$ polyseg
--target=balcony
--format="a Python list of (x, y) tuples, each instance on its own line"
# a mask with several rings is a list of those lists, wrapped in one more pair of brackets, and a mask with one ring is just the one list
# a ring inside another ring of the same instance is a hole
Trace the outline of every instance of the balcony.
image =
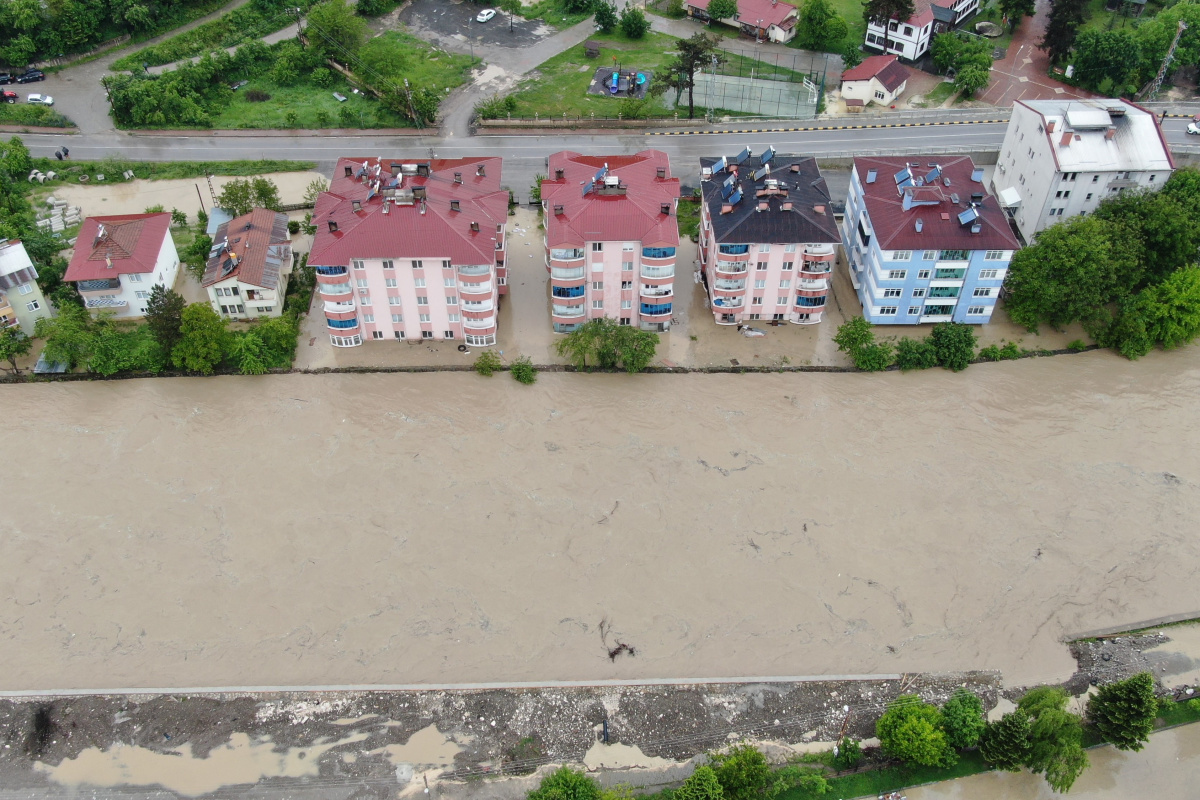
[(465, 312), (491, 312), (494, 308), (494, 303), (492, 300), (488, 300), (480, 302), (468, 302), (464, 300), (462, 307)]
[(749, 244), (724, 244), (719, 246), (719, 253), (723, 255), (748, 255), (749, 251)]
[(583, 279), (587, 271), (583, 267), (575, 268), (555, 268), (551, 267), (551, 277), (560, 280), (570, 280)]
[(820, 295), (822, 296), (812, 297), (800, 296), (796, 298), (796, 308), (818, 308), (823, 307), (826, 303), (826, 295)]
[(352, 294), (353, 289), (349, 283), (333, 284), (323, 284), (319, 283), (318, 286), (322, 294), (334, 296)]
[(676, 248), (672, 247), (642, 247), (642, 259), (654, 259), (658, 260), (671, 258), (672, 260), (676, 255)]
[(490, 273), (491, 269), (491, 265), (459, 265), (457, 268), (458, 273), (463, 276), (475, 276), (486, 275)]
[(675, 277), (675, 265), (665, 266), (658, 266), (648, 265), (643, 263), (640, 270), (641, 277), (651, 279), (662, 279)]
[(357, 318), (353, 318), (348, 320), (327, 319), (327, 327), (330, 329), (340, 331), (355, 329), (359, 327), (359, 323)]
[(747, 264), (744, 262), (735, 262), (718, 260), (716, 264), (716, 270), (718, 273), (735, 274), (744, 274), (747, 270)]
[(79, 292), (112, 291), (120, 289), (120, 282), (117, 277), (112, 279), (104, 279), (80, 281), (76, 282), (76, 287)]
[(828, 274), (831, 270), (831, 262), (802, 261), (801, 264), (801, 272), (812, 274)]
[(650, 316), (656, 317), (659, 316), (670, 316), (672, 309), (671, 303), (661, 304), (654, 304), (642, 303), (640, 306), (640, 314), (645, 317)]
[(586, 311), (583, 305), (571, 306), (567, 306), (552, 304), (552, 311), (554, 316), (571, 318), (584, 316)]
[(557, 248), (549, 250), (549, 258), (553, 261), (563, 262), (580, 261), (584, 258), (584, 249), (565, 249)]
[(570, 287), (562, 287), (554, 286), (552, 289), (552, 296), (558, 298), (572, 299), (575, 298), (583, 298), (586, 293), (586, 286)]
[(317, 266), (314, 268), (317, 275), (326, 276), (340, 276), (348, 274), (348, 269), (344, 266)]
[(485, 318), (477, 319), (467, 317), (463, 318), (462, 325), (467, 329), (484, 329), (492, 327), (496, 325), (496, 318), (494, 315)]
[(715, 289), (731, 291), (739, 291), (746, 289), (746, 279), (738, 280), (723, 279), (719, 278), (714, 281), (713, 285)]
[(739, 309), (745, 306), (745, 302), (744, 298), (715, 297), (712, 302), (714, 309)]
[(493, 289), (493, 285), (491, 281), (479, 283), (475, 283), (459, 282), (460, 294), (486, 294), (491, 293)]
[(325, 301), (323, 304), (323, 310), (327, 313), (340, 314), (353, 312), (357, 309), (353, 302), (337, 302)]
[(824, 279), (815, 280), (801, 279), (798, 283), (798, 288), (803, 291), (826, 290), (828, 287), (828, 281)]
[(639, 293), (641, 297), (660, 298), (670, 297), (673, 296), (673, 287), (655, 286), (642, 286)]
[(110, 296), (102, 296), (100, 297), (90, 297), (85, 299), (85, 307), (90, 309), (101, 308), (122, 308), (128, 305), (127, 301), (118, 299)]

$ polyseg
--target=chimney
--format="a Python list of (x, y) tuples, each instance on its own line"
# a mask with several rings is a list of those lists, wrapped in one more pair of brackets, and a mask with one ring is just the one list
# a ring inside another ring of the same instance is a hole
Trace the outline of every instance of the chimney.
[(426, 212), (426, 204), (424, 199), (421, 199), (419, 206), (419, 213), (424, 216)]
[(461, 172), (454, 172), (454, 184), (463, 184), (462, 174)]
[(1106, 141), (1110, 141), (1114, 138), (1116, 131), (1115, 127), (1111, 127), (1106, 130), (1105, 137)]
[(460, 200), (451, 200), (450, 205), (451, 210), (456, 212), (461, 210), (460, 205)]
[(764, 211), (769, 210), (769, 204), (764, 201), (757, 204), (757, 211), (760, 212)]
[(382, 205), (382, 211), (381, 213), (385, 215), (389, 214), (390, 203), (385, 199)]
[(785, 202), (781, 204), (780, 211), (791, 211), (793, 208), (793, 204), (790, 202)]
[(563, 180), (564, 176), (564, 170), (560, 168), (555, 168), (555, 180)]
[(360, 200), (352, 200), (352, 208), (355, 213), (360, 212), (362, 209)]
[(479, 176), (485, 176), (485, 166), (481, 163), (477, 168), (476, 175)]
[(1070, 131), (1064, 131), (1060, 141), (1060, 146), (1069, 146), (1071, 142), (1074, 134)]
[(560, 215), (565, 213), (564, 205), (554, 205), (553, 209), (554, 215)]
[(390, 162), (390, 172), (393, 177), (400, 175), (402, 171), (402, 165), (397, 162)]
[(415, 199), (423, 200), (427, 198), (427, 191), (425, 186), (414, 186), (413, 189), (413, 195)]
[(731, 213), (733, 210), (733, 206), (730, 204), (723, 204), (720, 212), (722, 215)]
[(915, 222), (915, 229), (918, 233), (922, 232), (923, 228), (923, 219), (917, 218)]
[(1046, 128), (1046, 132), (1049, 134), (1054, 134), (1056, 125), (1056, 120), (1052, 120), (1047, 121)]
[(656, 169), (656, 177), (659, 179), (666, 179), (666, 170), (663, 166)]
[(670, 203), (661, 203), (660, 206), (660, 213), (666, 215), (670, 214), (671, 207)]
[(336, 221), (331, 218), (328, 222), (328, 228), (330, 232), (337, 232), (338, 228), (338, 225)]
[(790, 168), (790, 171), (794, 173), (800, 173), (800, 164), (796, 163), (793, 163)]
[(353, 167), (348, 165), (344, 167), (345, 177), (353, 177)]
[(825, 205), (814, 205), (813, 208), (814, 212), (818, 214), (824, 214), (826, 209)]
[(113, 263), (111, 258), (111, 254), (106, 254), (105, 259), (107, 268), (112, 269), (113, 267)]
[(478, 232), (480, 229), (479, 223), (476, 221), (472, 221), (470, 224), (470, 228), (472, 232)]

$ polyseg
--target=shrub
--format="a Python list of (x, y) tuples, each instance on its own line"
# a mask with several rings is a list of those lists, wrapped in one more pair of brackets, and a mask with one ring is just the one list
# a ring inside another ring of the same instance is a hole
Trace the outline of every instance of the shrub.
[(502, 363), (500, 357), (494, 351), (486, 350), (481, 353), (474, 362), (474, 368), (477, 373), (488, 378), (496, 371), (502, 369)]
[(514, 360), (510, 366), (510, 373), (513, 378), (524, 385), (531, 385), (537, 381), (537, 373), (529, 357), (527, 356), (521, 356)]
[(979, 356), (982, 360), (991, 361), (1013, 360), (1021, 357), (1022, 353), (1017, 342), (1007, 342), (1003, 346), (993, 345), (983, 348), (979, 352)]
[(681, 786), (671, 794), (671, 800), (723, 800), (723, 790), (714, 770), (705, 764), (697, 767), (691, 776), (686, 779)]
[(289, 128), (294, 128), (298, 123), (298, 116), (296, 112), (290, 110), (285, 113), (284, 117), (285, 121)]
[(601, 788), (595, 780), (583, 773), (564, 766), (546, 776), (535, 790), (528, 794), (527, 800), (600, 800), (602, 796)]
[(839, 744), (838, 749), (831, 762), (833, 767), (838, 770), (847, 770), (854, 769), (858, 764), (861, 758), (861, 745), (855, 740), (848, 738), (843, 738)]
[(889, 708), (876, 724), (876, 732), (884, 752), (891, 756), (918, 765), (948, 767), (958, 760), (947, 738), (941, 713), (937, 707), (924, 702), (916, 695), (901, 695), (889, 704)]
[(904, 371), (916, 369), (926, 369), (937, 366), (937, 354), (928, 339), (918, 340), (906, 338), (900, 339), (897, 343), (895, 361), (898, 367)]
[(626, 5), (620, 15), (620, 27), (623, 34), (630, 39), (642, 39), (650, 28), (650, 24), (641, 10), (631, 5)]
[(763, 796), (771, 782), (771, 769), (764, 755), (751, 745), (740, 745), (734, 747), (725, 753), (710, 754), (712, 766), (723, 791), (723, 795), (726, 800), (752, 800)]
[(1139, 751), (1144, 747), (1153, 728), (1158, 706), (1154, 691), (1154, 680), (1149, 672), (1141, 672), (1127, 679), (1104, 686), (1089, 700), (1087, 711), (1089, 717), (1106, 740), (1121, 750)]
[(288, 230), (289, 234), (294, 235), (299, 234), (301, 229), (301, 225), (300, 221), (296, 220), (289, 220), (288, 225)]
[(310, 73), (309, 78), (311, 82), (320, 87), (327, 88), (333, 84), (334, 80), (333, 74), (327, 67), (317, 67)]
[(264, 102), (271, 99), (271, 95), (265, 91), (254, 89), (246, 91), (244, 95), (248, 102)]
[(942, 707), (942, 715), (944, 727), (949, 743), (958, 750), (975, 747), (986, 724), (984, 718), (982, 704), (977, 696), (968, 690), (959, 688)]
[(318, 128), (328, 128), (331, 122), (331, 118), (328, 112), (323, 109), (319, 109), (315, 114), (316, 124)]
[(1001, 719), (986, 725), (980, 736), (979, 743), (980, 753), (991, 767), (1007, 771), (1019, 771), (1029, 753), (1030, 747), (1030, 719), (1028, 715), (1019, 711), (1004, 714)]
[(1067, 349), (1068, 349), (1074, 352), (1081, 352), (1087, 349), (1087, 345), (1082, 339), (1077, 339), (1067, 343)]
[(510, 95), (505, 96), (493, 95), (492, 97), (482, 101), (475, 106), (475, 113), (481, 119), (497, 119), (505, 117), (515, 111), (517, 104), (515, 98)]
[(966, 368), (975, 356), (976, 334), (972, 327), (963, 323), (948, 322), (935, 325), (929, 339), (937, 355), (938, 363), (945, 368), (955, 371), (960, 371)]
[(893, 364), (895, 360), (894, 347), (889, 343), (883, 342), (868, 345), (858, 349), (852, 356), (856, 367), (864, 371), (880, 371), (885, 370)]

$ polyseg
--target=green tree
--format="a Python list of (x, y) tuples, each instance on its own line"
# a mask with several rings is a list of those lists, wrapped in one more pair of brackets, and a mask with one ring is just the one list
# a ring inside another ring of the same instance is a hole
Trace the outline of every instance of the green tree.
[(156, 283), (150, 291), (145, 314), (146, 323), (152, 335), (161, 347), (164, 353), (171, 353), (181, 337), (182, 313), (186, 304), (184, 298), (174, 291)]
[(618, 21), (617, 14), (613, 6), (606, 2), (602, 2), (597, 5), (594, 17), (595, 23), (602, 32), (609, 33), (617, 27)]
[(256, 331), (252, 329), (241, 333), (233, 338), (230, 352), (232, 359), (237, 365), (240, 373), (246, 375), (260, 375), (266, 373), (268, 368), (264, 355), (265, 345)]
[(303, 200), (305, 205), (310, 207), (315, 205), (321, 193), (328, 191), (330, 185), (328, 180), (321, 178), (317, 178), (310, 182), (306, 188)]
[(915, 14), (915, 8), (912, 0), (866, 0), (863, 5), (863, 17), (865, 22), (876, 24), (884, 29), (884, 53), (890, 52), (890, 33), (888, 24), (891, 20), (906, 21)]
[(724, 796), (722, 786), (714, 770), (706, 765), (697, 766), (694, 771), (671, 796), (672, 800), (723, 800)]
[(476, 359), (473, 366), (476, 372), (482, 376), (489, 377), (499, 370), (502, 369), (503, 365), (500, 358), (496, 352), (489, 350), (484, 350)]
[(543, 778), (538, 787), (527, 795), (527, 800), (601, 800), (602, 794), (599, 784), (592, 778), (579, 771), (563, 766)]
[(0, 360), (7, 361), (10, 367), (0, 367), (12, 374), (19, 375), (21, 371), (17, 363), (18, 358), (28, 354), (32, 347), (32, 340), (17, 326), (0, 329)]
[(1078, 34), (1074, 44), (1073, 62), (1076, 68), (1075, 75), (1084, 85), (1097, 90), (1106, 79), (1111, 81), (1114, 92), (1121, 92), (1142, 63), (1141, 46), (1133, 32), (1127, 29), (1101, 31), (1086, 30)]
[(556, 349), (559, 355), (568, 358), (577, 368), (586, 369), (591, 365), (606, 369), (622, 368), (631, 374), (642, 371), (653, 359), (659, 339), (658, 334), (627, 326), (621, 326), (614, 319), (603, 317), (589, 321), (557, 342)]
[(957, 757), (948, 741), (940, 710), (935, 706), (924, 702), (916, 695), (901, 695), (889, 704), (888, 709), (876, 723), (876, 734), (880, 741), (882, 749), (890, 756), (918, 765), (948, 767), (957, 762)]
[(1081, 717), (1066, 711), (1067, 693), (1059, 687), (1038, 687), (1027, 693), (1018, 703), (1018, 710), (1031, 717), (1030, 736), (1030, 749), (1025, 764), (1033, 772), (1043, 774), (1048, 784), (1057, 792), (1067, 792), (1089, 763), (1082, 746), (1082, 732)]
[(650, 28), (650, 24), (641, 10), (633, 5), (626, 5), (620, 14), (619, 25), (622, 32), (627, 38), (636, 40), (643, 38)]
[(1166, 349), (1171, 349), (1191, 342), (1200, 332), (1200, 267), (1190, 266), (1178, 270), (1166, 278), (1162, 283), (1144, 290), (1138, 305), (1143, 308), (1147, 332), (1151, 339)]
[(1137, 751), (1142, 749), (1148, 741), (1158, 712), (1158, 702), (1155, 694), (1153, 676), (1148, 672), (1141, 672), (1127, 679), (1103, 686), (1089, 699), (1087, 711), (1088, 717), (1108, 742), (1112, 743), (1117, 749)]
[(16, 179), (23, 179), (32, 169), (32, 159), (28, 149), (19, 137), (13, 135), (3, 147), (3, 154), (0, 160), (0, 165), (12, 177)]
[(723, 63), (724, 59), (718, 52), (719, 41), (716, 37), (698, 32), (689, 39), (677, 41), (676, 56), (665, 67), (661, 76), (656, 75), (649, 91), (650, 95), (659, 96), (669, 89), (676, 90), (676, 103), (685, 90), (688, 97), (688, 119), (694, 119), (694, 93), (696, 72), (708, 68), (716, 59), (716, 64)]
[(930, 46), (930, 54), (936, 68), (943, 74), (956, 67), (961, 56), (965, 49), (965, 43), (959, 36), (952, 32), (938, 34), (933, 39)]
[(1051, 0), (1050, 12), (1043, 38), (1039, 45), (1040, 49), (1047, 51), (1052, 62), (1057, 62), (1065, 58), (1073, 46), (1080, 26), (1084, 19), (1087, 0)]
[(510, 375), (521, 384), (530, 385), (537, 381), (537, 373), (532, 363), (531, 359), (527, 356), (521, 356), (513, 360), (510, 366)]
[(225, 184), (217, 198), (217, 205), (235, 216), (240, 216), (249, 212), (256, 207), (278, 211), (282, 206), (277, 187), (269, 178), (255, 177), (251, 179), (234, 179)]
[(312, 46), (323, 58), (331, 58), (345, 65), (354, 56), (366, 40), (368, 33), (367, 24), (342, 0), (327, 0), (309, 9), (307, 16), (306, 33)]
[(837, 751), (832, 760), (832, 767), (837, 770), (850, 770), (857, 767), (862, 757), (862, 749), (859, 742), (844, 736), (838, 744)]
[(851, 318), (840, 326), (833, 339), (839, 350), (849, 355), (858, 369), (866, 371), (881, 371), (891, 366), (895, 359), (894, 347), (888, 342), (876, 342), (871, 324), (861, 316)]
[(176, 368), (207, 375), (212, 373), (225, 356), (228, 336), (225, 321), (206, 303), (194, 303), (188, 305), (182, 312), (181, 338), (170, 355)]
[[(299, 330), (299, 319), (297, 313), (290, 310), (278, 317), (261, 317), (251, 330), (258, 337), (262, 344), (261, 357), (268, 369), (289, 368), (294, 358)], [(297, 272), (292, 280), (302, 284), (305, 280), (299, 276), (303, 273)]]
[(965, 749), (974, 747), (978, 744), (980, 736), (986, 725), (981, 701), (975, 694), (964, 688), (959, 688), (942, 707), (943, 724), (949, 744), (956, 749)]
[(799, 16), (799, 46), (810, 50), (836, 52), (843, 44), (848, 32), (848, 26), (845, 20), (839, 16), (829, 0), (807, 0), (801, 10)]
[(722, 796), (727, 800), (756, 800), (768, 795), (774, 783), (771, 768), (764, 755), (751, 745), (737, 745), (727, 751), (710, 754), (710, 760), (713, 771), (722, 789)]
[(706, 12), (712, 21), (718, 21), (734, 18), (738, 12), (737, 0), (711, 0)]
[(1187, 184), (1186, 177), (1176, 182), (1174, 175), (1159, 192), (1132, 192), (1122, 193), (1104, 201), (1093, 213), (1096, 218), (1119, 224), (1130, 230), (1140, 244), (1139, 283), (1130, 285), (1131, 291), (1152, 283), (1157, 283), (1181, 267), (1195, 262), (1200, 246), (1200, 206), (1184, 188)]
[(122, 372), (159, 372), (163, 365), (163, 351), (146, 326), (139, 326), (132, 329), (117, 326), (111, 318), (103, 317), (94, 322), (92, 343), (87, 365), (89, 371), (108, 376)]
[(1036, 12), (1036, 0), (1000, 0), (999, 7), (1002, 13), (1007, 20), (1010, 26), (1010, 31), (1015, 30), (1022, 18), (1026, 16), (1033, 16)]
[(963, 96), (968, 98), (986, 87), (990, 81), (990, 74), (989, 69), (972, 64), (964, 67), (956, 73), (954, 80), (955, 87), (960, 91)]
[(848, 41), (842, 51), (843, 65), (846, 70), (852, 69), (862, 63), (863, 55), (860, 44), (854, 41)]
[(71, 304), (60, 307), (58, 317), (39, 318), (35, 324), (35, 337), (46, 340), (42, 354), (48, 362), (67, 364), (70, 369), (87, 364), (93, 346), (94, 336), (90, 314), (82, 305)]
[(956, 372), (967, 368), (975, 356), (976, 336), (974, 326), (953, 322), (935, 324), (929, 339), (936, 355), (939, 365)]
[(917, 340), (905, 337), (898, 340), (896, 344), (895, 363), (903, 372), (915, 369), (927, 369), (938, 365), (937, 352), (928, 338)]
[(1003, 715), (1000, 720), (987, 724), (980, 737), (979, 744), (980, 753), (991, 767), (1008, 771), (1019, 771), (1029, 755), (1030, 747), (1030, 717), (1023, 712), (1015, 711)]

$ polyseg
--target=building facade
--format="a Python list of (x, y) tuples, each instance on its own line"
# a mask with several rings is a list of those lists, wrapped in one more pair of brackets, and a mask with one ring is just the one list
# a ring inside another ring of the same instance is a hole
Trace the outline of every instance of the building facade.
[(282, 314), (288, 281), (294, 264), (286, 214), (260, 208), (218, 225), (202, 282), (214, 311), (229, 319), (251, 319), (261, 316), (276, 317)]
[(968, 156), (922, 156), (919, 164), (900, 158), (855, 158), (842, 231), (851, 278), (862, 305), (863, 316), (874, 324), (916, 324), (952, 321), (979, 325), (990, 321), (1010, 260), (1020, 245), (996, 199), (985, 192), (983, 169), (976, 167)]
[(755, 158), (747, 147), (738, 157), (701, 158), (702, 200), (699, 251), (704, 281), (716, 324), (731, 325), (760, 320), (806, 324), (820, 323), (825, 308), (839, 236), (830, 203), (830, 193), (813, 157), (776, 154), (772, 148)]
[(548, 161), (549, 177), (540, 184), (546, 223), (546, 265), (550, 273), (552, 326), (555, 332), (568, 333), (592, 318), (608, 317), (645, 330), (664, 331), (670, 328), (674, 297), (674, 280), (679, 239), (676, 206), (680, 191), (678, 178), (671, 178), (669, 160), (663, 151), (649, 150), (628, 156), (587, 156), (567, 151), (552, 154)]
[(462, 340), (471, 346), (495, 345), (500, 297), (507, 292), (505, 236), (509, 193), (501, 189), (501, 159), (492, 157), (466, 159), (343, 158), (338, 161), (331, 187), (319, 196), (311, 223), (318, 228), (308, 263), (315, 268), (323, 311), (332, 344), (339, 347), (357, 346), (368, 340)]
[(934, 36), (952, 30), (978, 11), (980, 0), (914, 0), (914, 14), (906, 20), (889, 20), (886, 33), (884, 27), (874, 22), (868, 22), (865, 43), (866, 48), (873, 52), (896, 55), (911, 62), (916, 60), (929, 51)]
[[(734, 18), (718, 20), (718, 23), (737, 28), (744, 34), (762, 40), (785, 43), (795, 37), (798, 23), (798, 9), (789, 3), (778, 0), (737, 0), (738, 12)], [(710, 0), (685, 0), (685, 10), (690, 17), (703, 21), (711, 20), (707, 12)]]
[(0, 328), (19, 326), (26, 335), (32, 336), (37, 319), (52, 316), (52, 310), (37, 282), (38, 273), (20, 240), (8, 240), (0, 244)]
[(1027, 243), (1039, 231), (1067, 217), (1088, 213), (1096, 208), (1102, 200), (1130, 188), (1156, 189), (1163, 184), (1174, 170), (1174, 162), (1155, 115), (1127, 101), (1113, 99), (1016, 101), (992, 178), (993, 189), (1007, 209)]
[(841, 97), (852, 108), (851, 101), (860, 101), (857, 105), (864, 106), (874, 103), (881, 105), (889, 105), (905, 91), (908, 74), (907, 68), (900, 64), (896, 56), (869, 56), (858, 66), (844, 72), (841, 77)]
[(154, 213), (85, 218), (83, 223), (64, 280), (74, 282), (88, 309), (112, 311), (117, 318), (136, 318), (144, 316), (150, 291), (156, 284), (168, 289), (174, 287), (179, 265), (178, 253), (170, 231), (171, 215), (167, 213)]

